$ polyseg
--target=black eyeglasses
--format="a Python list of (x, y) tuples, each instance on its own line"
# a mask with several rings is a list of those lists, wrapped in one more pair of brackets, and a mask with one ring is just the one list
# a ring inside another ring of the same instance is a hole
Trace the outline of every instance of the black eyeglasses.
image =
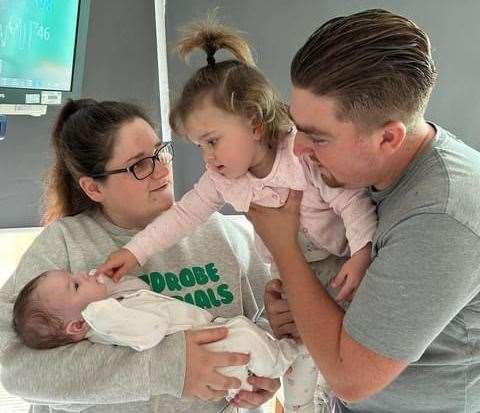
[(162, 165), (167, 165), (172, 162), (174, 155), (173, 145), (171, 141), (169, 141), (157, 148), (152, 156), (146, 157), (141, 159), (130, 166), (125, 168), (102, 172), (102, 173), (91, 175), (92, 178), (97, 178), (115, 174), (129, 172), (138, 180), (142, 180), (152, 175), (155, 169), (155, 161), (157, 161)]

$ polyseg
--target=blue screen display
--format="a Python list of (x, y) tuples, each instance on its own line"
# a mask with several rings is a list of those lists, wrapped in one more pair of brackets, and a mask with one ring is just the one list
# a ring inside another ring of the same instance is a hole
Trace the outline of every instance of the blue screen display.
[(0, 87), (66, 91), (71, 91), (77, 28), (78, 13), (80, 0), (0, 0)]

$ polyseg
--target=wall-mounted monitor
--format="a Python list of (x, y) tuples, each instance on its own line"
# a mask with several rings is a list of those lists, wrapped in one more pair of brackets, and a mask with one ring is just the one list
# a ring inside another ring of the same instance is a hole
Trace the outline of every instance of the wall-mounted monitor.
[(27, 105), (59, 103), (67, 98), (80, 96), (82, 83), (90, 0), (0, 0), (0, 104)]

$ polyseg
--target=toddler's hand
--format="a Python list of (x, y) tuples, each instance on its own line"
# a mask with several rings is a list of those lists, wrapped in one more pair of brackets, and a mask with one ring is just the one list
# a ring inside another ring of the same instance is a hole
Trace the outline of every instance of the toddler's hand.
[(356, 290), (362, 278), (358, 273), (352, 272), (345, 267), (348, 261), (341, 269), (331, 282), (331, 286), (336, 289), (336, 288), (340, 288), (340, 290), (337, 294), (335, 298), (336, 301), (340, 301), (344, 300), (351, 301)]
[(112, 278), (114, 282), (118, 282), (124, 275), (135, 268), (139, 264), (135, 256), (127, 249), (122, 248), (109, 255), (106, 261), (102, 265), (97, 268), (95, 276), (96, 274), (103, 273), (107, 275)]
[(352, 300), (355, 292), (364, 277), (365, 273), (371, 262), (370, 249), (371, 244), (370, 243), (355, 253), (341, 268), (338, 274), (334, 278), (331, 283), (332, 288), (337, 288), (341, 287), (335, 299), (339, 301), (345, 300), (350, 301)]

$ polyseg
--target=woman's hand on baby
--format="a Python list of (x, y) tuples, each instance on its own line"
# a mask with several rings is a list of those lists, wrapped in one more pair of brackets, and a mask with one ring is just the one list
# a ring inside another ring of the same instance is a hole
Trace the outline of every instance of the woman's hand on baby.
[(139, 264), (134, 254), (132, 254), (128, 249), (122, 248), (109, 255), (106, 261), (102, 265), (97, 268), (95, 275), (102, 273), (112, 278), (114, 282), (118, 282), (123, 276), (135, 268)]
[(264, 296), (264, 301), (267, 317), (275, 337), (280, 338), (293, 338), (299, 342), (301, 341), (299, 334), (287, 301), (285, 298), (281, 280), (275, 279), (270, 281), (266, 284)]
[(370, 253), (371, 245), (370, 243), (355, 253), (341, 268), (338, 274), (334, 278), (331, 283), (331, 288), (341, 288), (335, 298), (338, 301), (346, 300), (351, 301), (365, 274), (365, 273), (371, 262), (371, 257)]
[(203, 400), (219, 400), (225, 397), (228, 389), (239, 388), (241, 384), (239, 379), (225, 376), (217, 372), (216, 368), (220, 367), (235, 366), (247, 364), (249, 360), (249, 355), (240, 353), (226, 352), (211, 352), (202, 345), (221, 340), (227, 336), (228, 330), (224, 327), (216, 328), (200, 330), (190, 330), (185, 332), (186, 346), (186, 370), (183, 394), (184, 397), (197, 397)]
[(238, 407), (251, 409), (261, 405), (273, 397), (280, 386), (280, 380), (262, 377), (252, 376), (247, 379), (254, 389), (250, 391), (241, 390), (230, 403)]

